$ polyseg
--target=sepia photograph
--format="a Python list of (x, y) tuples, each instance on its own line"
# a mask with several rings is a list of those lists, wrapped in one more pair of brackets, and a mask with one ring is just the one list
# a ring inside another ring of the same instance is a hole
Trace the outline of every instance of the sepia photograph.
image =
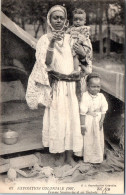
[(125, 107), (125, 4), (125, 0), (1, 0), (1, 80), (0, 88), (1, 92), (0, 103), (0, 193), (30, 193), (53, 194), (125, 194), (125, 188)]

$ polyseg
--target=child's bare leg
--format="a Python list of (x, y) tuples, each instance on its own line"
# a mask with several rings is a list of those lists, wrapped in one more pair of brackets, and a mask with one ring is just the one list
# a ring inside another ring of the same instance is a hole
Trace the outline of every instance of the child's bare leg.
[(80, 71), (79, 70), (79, 62), (78, 55), (75, 55), (73, 59), (74, 61), (74, 72)]
[(71, 165), (72, 167), (76, 166), (76, 162), (74, 161), (72, 157), (73, 153), (73, 151), (69, 150), (71, 151), (67, 150), (69, 151), (66, 151), (66, 162), (65, 160), (66, 163)]

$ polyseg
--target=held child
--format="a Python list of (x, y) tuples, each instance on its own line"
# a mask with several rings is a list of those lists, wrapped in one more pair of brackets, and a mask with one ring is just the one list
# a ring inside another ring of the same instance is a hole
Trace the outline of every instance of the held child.
[(95, 163), (102, 163), (103, 159), (104, 149), (104, 140), (103, 125), (106, 112), (108, 109), (108, 104), (104, 96), (100, 91), (101, 85), (101, 80), (100, 76), (96, 73), (92, 73), (88, 75), (87, 80), (87, 91), (83, 94), (82, 99), (80, 105), (80, 111), (81, 129), (84, 141), (84, 150), (83, 152), (84, 162)]
[[(77, 82), (76, 83), (76, 94), (79, 102), (80, 102), (82, 94), (82, 93), (86, 91), (86, 85), (85, 81), (86, 75), (87, 75), (92, 72), (92, 47), (91, 42), (89, 38), (89, 31), (90, 27), (86, 26), (85, 27), (86, 18), (86, 14), (84, 10), (80, 9), (75, 9), (73, 12), (73, 26), (68, 29), (67, 32), (68, 33), (69, 33), (71, 37), (71, 41), (70, 42), (72, 50), (74, 65), (74, 72), (81, 70), (81, 80)], [(82, 53), (85, 53), (85, 58), (81, 57), (81, 55), (78, 56), (77, 53), (79, 47), (81, 47)], [(80, 66), (81, 68), (78, 67)]]
[[(89, 33), (90, 27), (86, 26), (85, 25), (86, 19), (86, 15), (85, 11), (79, 8), (80, 9), (75, 9), (73, 12), (73, 26), (68, 29), (67, 32), (68, 33), (71, 35), (71, 42), (72, 52), (74, 59), (74, 70), (77, 71), (79, 70), (79, 65), (81, 65), (81, 63), (86, 66), (89, 64), (92, 59), (92, 46), (89, 37)], [(84, 51), (86, 55), (86, 59), (87, 63), (85, 63), (85, 60), (81, 60), (81, 57), (76, 54), (77, 47), (79, 46), (80, 45), (82, 46)], [(86, 73), (86, 68), (85, 71)]]

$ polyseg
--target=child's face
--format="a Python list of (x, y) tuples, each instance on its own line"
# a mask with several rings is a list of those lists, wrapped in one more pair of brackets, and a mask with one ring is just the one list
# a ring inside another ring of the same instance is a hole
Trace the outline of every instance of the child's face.
[(99, 94), (101, 87), (101, 80), (98, 78), (92, 78), (89, 80), (88, 87), (87, 85), (89, 93), (93, 95), (97, 95), (98, 92)]
[(83, 26), (85, 23), (84, 15), (82, 14), (74, 14), (73, 19), (73, 25), (76, 27)]

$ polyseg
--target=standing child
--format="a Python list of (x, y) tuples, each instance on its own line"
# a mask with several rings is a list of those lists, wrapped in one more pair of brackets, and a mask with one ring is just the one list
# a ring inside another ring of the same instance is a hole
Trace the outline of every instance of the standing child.
[(80, 116), (81, 124), (81, 129), (84, 141), (84, 153), (83, 151), (84, 162), (95, 163), (102, 163), (103, 159), (104, 149), (104, 140), (103, 125), (106, 112), (108, 109), (108, 104), (104, 96), (100, 91), (101, 85), (101, 80), (100, 76), (96, 73), (92, 73), (88, 75), (87, 80), (87, 91), (83, 94), (82, 99), (80, 105), (80, 110), (81, 118)]
[[(70, 44), (71, 44), (72, 51), (74, 63), (74, 70), (75, 72), (81, 70), (82, 72), (81, 77), (81, 81), (79, 82), (78, 80), (76, 87), (76, 92), (79, 102), (81, 99), (81, 97), (82, 93), (86, 91), (86, 89), (85, 76), (91, 73), (92, 71), (92, 47), (91, 42), (89, 38), (89, 33), (90, 27), (86, 26), (85, 25), (86, 19), (86, 15), (85, 11), (79, 8), (73, 11), (73, 26), (68, 29), (67, 32), (68, 33), (70, 34), (71, 38)], [(79, 56), (77, 55), (77, 51), (79, 46), (81, 46), (82, 49), (85, 54), (85, 59), (83, 58), (82, 60), (81, 55)], [(79, 67), (80, 65), (81, 69)]]

